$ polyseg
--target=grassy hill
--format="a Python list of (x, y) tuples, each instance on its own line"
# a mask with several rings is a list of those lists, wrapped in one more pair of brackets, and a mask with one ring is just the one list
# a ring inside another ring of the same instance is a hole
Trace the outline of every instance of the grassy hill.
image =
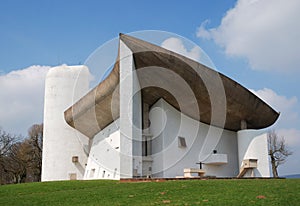
[(202, 180), (180, 181), (152, 182), (126, 183), (121, 183), (117, 181), (68, 181), (56, 182), (34, 183), (25, 184), (0, 186), (0, 205), (73, 205), (153, 205), (218, 205), (291, 205), (295, 206), (300, 204), (300, 179), (269, 179), (265, 180)]

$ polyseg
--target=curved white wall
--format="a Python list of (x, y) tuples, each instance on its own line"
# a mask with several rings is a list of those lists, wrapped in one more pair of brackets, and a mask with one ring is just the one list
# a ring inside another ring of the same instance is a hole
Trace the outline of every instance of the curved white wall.
[[(267, 134), (261, 134), (264, 132), (257, 130), (240, 130), (242, 131), (238, 131), (238, 150), (239, 164), (240, 168), (242, 165), (242, 161), (246, 159), (257, 159), (257, 167), (258, 168), (254, 169), (254, 173), (255, 177), (270, 177), (270, 169), (269, 165), (270, 165), (268, 154)], [(245, 177), (250, 176), (252, 175), (246, 173)]]
[[(204, 164), (203, 167), (207, 175), (222, 177), (232, 177), (237, 176), (239, 171), (238, 164), (237, 137), (236, 132), (225, 130), (196, 121), (179, 112), (174, 108), (162, 99), (161, 99), (153, 105), (150, 110), (149, 117), (151, 122), (150, 131), (153, 135), (152, 146), (152, 156), (153, 160), (152, 167), (153, 177), (168, 177), (183, 176), (183, 172), (184, 168), (200, 168), (196, 163), (200, 161), (206, 162), (207, 158), (206, 152), (203, 153), (203, 148), (206, 138), (212, 138), (209, 135), (221, 135), (220, 138), (213, 137), (217, 142), (204, 146), (209, 147), (210, 155), (216, 150), (218, 154), (223, 154), (223, 156), (227, 156), (227, 163), (219, 164), (217, 162), (212, 164)], [(178, 147), (178, 136), (184, 137), (186, 141), (186, 147), (182, 148)], [(210, 128), (210, 134), (207, 134)]]
[[(51, 68), (48, 73), (46, 78), (44, 112), (44, 131), (43, 150), (42, 173), (42, 181), (66, 180), (70, 179), (70, 174), (76, 174), (76, 179), (82, 179), (84, 174), (85, 166), (87, 160), (87, 156), (84, 151), (84, 145), (88, 145), (88, 138), (81, 134), (66, 123), (64, 117), (64, 111), (81, 97), (88, 91), (89, 83), (89, 72), (87, 67), (83, 66), (71, 66), (64, 65), (52, 68)], [(79, 156), (79, 163), (73, 163), (72, 161), (73, 156)]]
[(94, 136), (93, 141), (88, 159), (88, 161), (84, 177), (85, 180), (92, 179), (120, 179), (120, 129), (119, 118), (98, 133), (98, 134)]

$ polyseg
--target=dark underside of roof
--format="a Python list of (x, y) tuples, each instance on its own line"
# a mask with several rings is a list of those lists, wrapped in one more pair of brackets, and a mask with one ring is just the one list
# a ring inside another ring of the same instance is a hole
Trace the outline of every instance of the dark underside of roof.
[[(160, 47), (130, 36), (124, 35), (120, 35), (120, 40), (132, 51), (136, 70), (140, 85), (142, 89), (142, 100), (146, 103), (151, 106), (158, 100), (162, 98), (178, 110), (190, 117), (201, 122), (234, 131), (241, 130), (241, 120), (247, 122), (247, 129), (260, 129), (265, 128), (273, 124), (279, 116), (277, 112), (255, 95), (241, 85), (222, 74), (188, 58)], [(72, 106), (65, 111), (65, 118), (68, 124), (75, 128), (87, 136), (91, 138), (100, 131), (112, 122), (119, 117), (119, 83), (120, 79), (119, 74), (119, 55), (112, 71), (108, 77)]]

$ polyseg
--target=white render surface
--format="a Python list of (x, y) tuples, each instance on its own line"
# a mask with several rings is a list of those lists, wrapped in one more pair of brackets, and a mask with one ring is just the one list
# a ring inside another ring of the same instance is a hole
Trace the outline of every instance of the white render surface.
[(119, 119), (109, 125), (96, 135), (93, 139), (93, 141), (88, 159), (88, 161), (85, 172), (84, 178), (85, 180), (94, 179), (120, 179), (120, 136)]
[(135, 68), (133, 57), (131, 50), (120, 40), (120, 128), (121, 132), (120, 147), (120, 170), (121, 178), (131, 178), (135, 175), (141, 175), (142, 173), (142, 126), (141, 95), (139, 83), (136, 73)]
[[(258, 167), (253, 170), (255, 178), (256, 177), (270, 177), (270, 164), (268, 155), (268, 151), (267, 134), (262, 134), (262, 131), (256, 130), (240, 130), (242, 131), (238, 131), (238, 149), (239, 165), (241, 169), (243, 160), (248, 159), (257, 159), (257, 166)], [(250, 171), (246, 173), (244, 177), (250, 177), (251, 175), (251, 171)]]
[(228, 163), (228, 159), (227, 154), (212, 154), (203, 162), (207, 165), (219, 165), (226, 164)]
[[(153, 136), (152, 141), (152, 154), (151, 159), (152, 173), (151, 177), (170, 177), (183, 176), (184, 169), (189, 168), (199, 168), (197, 164), (201, 158), (200, 153), (202, 144), (206, 136), (209, 126), (198, 122), (182, 114), (162, 99), (155, 103), (150, 110), (150, 122), (151, 120), (150, 132)], [(268, 177), (269, 173), (269, 167), (266, 144), (266, 135), (259, 135), (258, 131), (252, 131), (244, 130), (237, 133), (224, 130), (219, 141), (214, 149), (218, 153), (214, 154), (212, 150), (210, 155), (203, 161), (203, 169), (208, 176), (227, 177), (237, 177), (240, 167), (239, 154), (241, 159), (258, 159), (258, 167), (254, 171), (255, 177)], [(85, 172), (84, 179), (118, 179), (122, 178), (121, 157), (122, 137), (120, 129), (120, 118), (105, 128), (94, 137)], [(178, 146), (178, 136), (185, 138), (187, 147), (183, 148)], [(219, 130), (221, 129), (213, 127), (212, 130)], [(196, 136), (191, 137), (196, 133), (192, 129), (197, 131)], [(251, 176), (250, 171), (245, 176)], [(133, 156), (132, 161), (137, 157)], [(179, 123), (182, 126), (178, 127)], [(237, 138), (240, 138), (238, 143)]]
[[(84, 151), (84, 146), (88, 146), (88, 138), (81, 134), (66, 123), (64, 117), (64, 111), (87, 92), (89, 84), (89, 72), (87, 67), (83, 66), (71, 66), (64, 65), (52, 68), (48, 72), (46, 79), (45, 92), (44, 119), (44, 130), (43, 149), (42, 172), (42, 181), (69, 180), (71, 175), (77, 179), (82, 179), (85, 171), (85, 165), (87, 161), (87, 156)], [(78, 156), (78, 162), (73, 164), (72, 160), (72, 156)]]
[[(222, 134), (218, 142), (214, 143), (216, 147), (211, 149), (211, 153), (208, 157), (205, 153), (204, 157), (201, 156), (201, 148), (205, 139), (209, 129), (219, 135), (221, 129), (204, 124), (194, 120), (182, 114), (162, 99), (161, 99), (151, 107), (150, 114), (149, 114), (151, 123), (150, 130), (153, 136), (152, 144), (152, 156), (153, 160), (152, 167), (153, 177), (171, 177), (182, 176), (185, 168), (196, 168), (200, 166), (196, 164), (200, 161), (205, 162), (216, 149), (219, 154), (226, 154), (227, 158), (227, 164), (204, 164), (203, 169), (207, 175), (222, 177), (236, 177), (239, 171), (238, 164), (237, 136), (235, 132), (223, 130)], [(178, 136), (185, 138), (187, 146), (184, 148), (178, 147)]]
[[(136, 73), (132, 51), (120, 40), (119, 66), (120, 72), (120, 117), (96, 134), (91, 140), (74, 129), (65, 122), (64, 111), (72, 105), (88, 91), (89, 81), (89, 72), (86, 66), (69, 66), (63, 65), (51, 69), (46, 77), (44, 119), (44, 138), (42, 176), (42, 181), (66, 180), (73, 179), (75, 174), (76, 179), (115, 179), (141, 177), (173, 178), (184, 174), (184, 169), (199, 168), (199, 162), (203, 163), (202, 168), (206, 176), (227, 177), (236, 177), (244, 159), (258, 159), (257, 168), (245, 175), (247, 177), (253, 174), (257, 177), (270, 177), (267, 141), (266, 135), (254, 130), (242, 130), (238, 132), (234, 132), (202, 123), (187, 116), (177, 110), (161, 98), (149, 108), (149, 115), (150, 125), (149, 129), (142, 130), (143, 117), (148, 119), (148, 112), (143, 113), (142, 108), (143, 103), (140, 83)], [(146, 147), (151, 150), (147, 156), (141, 156)], [(147, 146), (141, 144), (147, 135)], [(78, 157), (78, 162), (71, 162), (74, 156)]]

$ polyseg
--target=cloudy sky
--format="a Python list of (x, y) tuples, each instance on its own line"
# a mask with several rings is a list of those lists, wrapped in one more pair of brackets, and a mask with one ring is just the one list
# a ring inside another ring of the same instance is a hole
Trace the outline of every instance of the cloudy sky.
[[(0, 8), (0, 122), (1, 128), (12, 133), (26, 135), (28, 128), (35, 123), (41, 123), (43, 119), (43, 107), (44, 81), (47, 71), (53, 66), (65, 63), (70, 65), (83, 64), (88, 57), (98, 46), (122, 33), (127, 33), (142, 30), (161, 30), (176, 33), (191, 40), (201, 47), (210, 57), (219, 71), (242, 84), (264, 100), (281, 113), (280, 119), (270, 129), (276, 129), (279, 134), (285, 136), (287, 143), (294, 153), (283, 167), (279, 169), (281, 175), (300, 173), (300, 119), (299, 115), (300, 107), (299, 101), (300, 97), (299, 85), (300, 79), (300, 44), (299, 40), (300, 32), (300, 27), (298, 22), (300, 18), (300, 0), (229, 0), (225, 1), (211, 0), (193, 1), (178, 3), (170, 0), (162, 1), (110, 1), (105, 3), (94, 1), (65, 0), (39, 1), (30, 0), (26, 1), (2, 0)], [(196, 48), (186, 49), (178, 39), (167, 39), (162, 44), (178, 51), (197, 60), (200, 51)]]

